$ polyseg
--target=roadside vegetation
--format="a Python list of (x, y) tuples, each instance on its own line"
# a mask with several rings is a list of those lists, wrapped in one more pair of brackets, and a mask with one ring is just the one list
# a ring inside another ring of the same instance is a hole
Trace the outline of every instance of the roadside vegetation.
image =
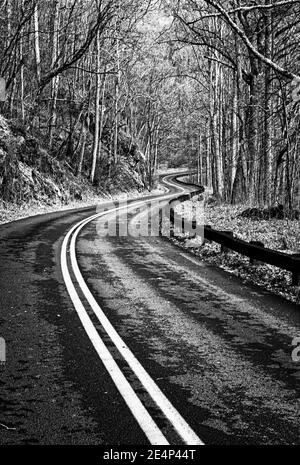
[[(300, 220), (287, 218), (281, 219), (276, 218), (263, 220), (252, 218), (248, 219), (243, 216), (249, 209), (244, 205), (215, 204), (209, 197), (204, 210), (205, 224), (222, 231), (233, 231), (235, 237), (247, 241), (260, 241), (268, 248), (288, 254), (300, 254)], [(259, 262), (251, 264), (249, 258), (233, 251), (221, 252), (221, 246), (215, 242), (203, 241), (200, 237), (190, 240), (188, 235), (183, 235), (177, 232), (172, 240), (175, 244), (192, 253), (205, 261), (239, 277), (245, 282), (253, 283), (284, 297), (296, 303), (300, 304), (300, 287), (292, 286), (291, 273), (273, 266)], [(185, 202), (185, 207), (188, 211), (192, 209), (197, 200)], [(180, 205), (177, 209), (178, 215), (182, 210)], [(199, 223), (203, 218), (198, 218)]]

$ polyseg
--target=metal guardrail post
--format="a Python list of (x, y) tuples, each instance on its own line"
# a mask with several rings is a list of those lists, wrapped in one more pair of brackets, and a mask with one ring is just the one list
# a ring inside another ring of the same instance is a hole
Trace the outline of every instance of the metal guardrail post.
[[(250, 241), (249, 243), (252, 245), (260, 247), (265, 248), (264, 242), (263, 244), (261, 241)], [(258, 260), (256, 260), (252, 257), (250, 257), (250, 264), (253, 265), (259, 265), (263, 263), (264, 262), (262, 262)]]
[[(225, 234), (233, 238), (234, 236), (234, 235), (233, 231), (227, 230), (223, 231), (220, 231), (220, 233)], [(225, 247), (222, 243), (221, 246), (221, 253), (228, 253), (230, 249), (227, 247)]]
[(162, 208), (163, 207), (159, 206), (159, 234), (160, 238), (162, 236), (163, 218), (163, 213)]
[(175, 226), (175, 216), (174, 209), (172, 206), (170, 209), (170, 237), (173, 238), (175, 234), (175, 230), (174, 232)]

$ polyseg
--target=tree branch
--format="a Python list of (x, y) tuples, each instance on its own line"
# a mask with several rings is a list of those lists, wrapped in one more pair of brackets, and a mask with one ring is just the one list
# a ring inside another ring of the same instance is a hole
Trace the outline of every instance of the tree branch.
[(85, 40), (83, 44), (73, 55), (69, 60), (58, 66), (50, 71), (42, 78), (41, 83), (39, 87), (38, 94), (40, 95), (42, 91), (48, 83), (50, 83), (53, 78), (57, 76), (71, 67), (82, 58), (96, 36), (98, 31), (101, 33), (109, 22), (113, 16), (110, 12), (111, 7), (110, 2), (103, 10), (99, 11), (97, 19), (95, 24), (89, 31)]
[[(246, 13), (259, 10), (267, 10), (279, 8), (285, 6), (291, 5), (295, 5), (300, 3), (300, 0), (284, 0), (286, 1), (282, 1), (275, 3), (277, 4), (269, 4), (265, 5), (265, 4), (246, 6), (239, 7), (228, 11), (227, 13), (230, 15), (234, 15), (237, 13)], [(223, 16), (221, 12), (217, 13), (214, 13), (202, 15), (201, 17), (196, 20), (189, 22), (189, 24), (194, 24), (204, 19), (206, 19), (218, 17)]]
[[(205, 0), (207, 4), (208, 4), (216, 9), (226, 21), (232, 29), (242, 40), (249, 50), (254, 56), (274, 70), (274, 71), (291, 80), (296, 79), (294, 78), (300, 79), (298, 75), (292, 73), (274, 62), (270, 59), (261, 54), (253, 45), (249, 39), (244, 32), (229, 15), (229, 14), (219, 3), (214, 0)], [(296, 0), (292, 3), (300, 3), (300, 0)]]

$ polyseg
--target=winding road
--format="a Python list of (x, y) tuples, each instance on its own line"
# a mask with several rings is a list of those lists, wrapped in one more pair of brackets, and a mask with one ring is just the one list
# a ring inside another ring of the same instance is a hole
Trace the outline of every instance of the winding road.
[[(279, 444), (300, 444), (299, 426), (300, 410), (299, 397), (300, 364), (292, 360), (292, 339), (300, 334), (300, 313), (298, 307), (257, 287), (244, 284), (238, 278), (205, 263), (175, 247), (167, 239), (156, 234), (134, 234), (149, 221), (149, 203), (158, 197), (150, 196), (129, 201), (127, 206), (107, 203), (98, 207), (48, 214), (17, 221), (0, 227), (0, 336), (6, 340), (7, 354), (6, 363), (0, 365), (0, 444), (89, 444), (121, 445)], [(169, 175), (162, 180), (166, 192), (158, 198), (162, 204), (191, 187), (181, 187)], [(116, 234), (103, 234), (103, 226), (116, 223)]]

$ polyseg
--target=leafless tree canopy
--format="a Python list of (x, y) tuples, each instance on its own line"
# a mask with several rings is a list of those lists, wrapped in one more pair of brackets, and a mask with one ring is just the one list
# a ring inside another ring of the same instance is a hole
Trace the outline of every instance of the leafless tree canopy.
[(113, 2), (106, 0), (0, 0), (0, 30), (2, 46), (0, 52), (0, 76), (7, 80), (7, 101), (1, 105), (1, 113), (39, 131), (55, 153), (66, 158), (78, 175), (84, 171), (94, 183), (98, 172), (106, 163), (108, 179), (117, 165), (122, 140), (129, 139), (129, 150), (135, 148), (146, 161), (150, 183), (158, 163), (167, 161), (175, 166), (187, 162), (198, 171), (199, 181), (213, 188), (215, 194), (227, 202), (248, 201), (265, 205), (281, 203), (290, 208), (299, 206), (300, 158), (299, 151), (300, 1), (292, 0), (247, 2), (240, 0), (217, 1), (211, 0), (153, 1), (121, 0)]

